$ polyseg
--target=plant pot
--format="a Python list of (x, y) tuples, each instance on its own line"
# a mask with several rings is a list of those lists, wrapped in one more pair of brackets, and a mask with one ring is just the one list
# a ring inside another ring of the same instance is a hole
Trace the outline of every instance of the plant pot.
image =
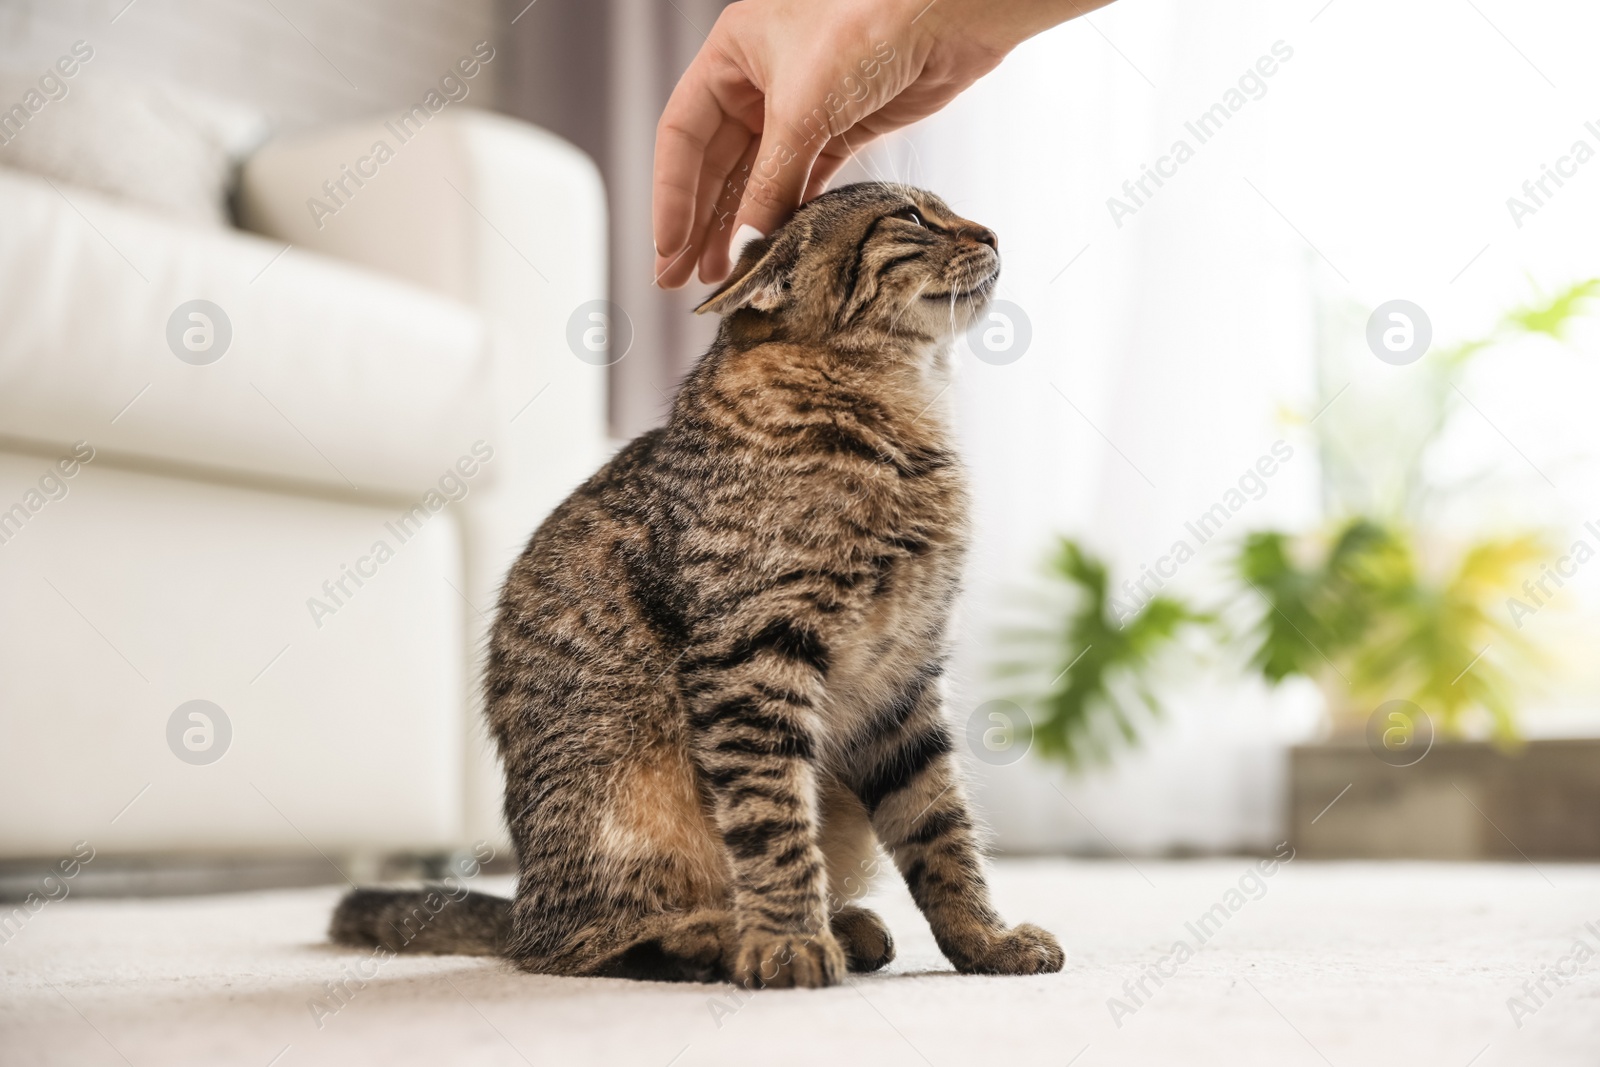
[(1357, 698), (1346, 681), (1329, 668), (1318, 673), (1315, 680), (1323, 701), (1323, 718), (1317, 741), (1321, 743), (1358, 743), (1362, 741), (1368, 720), (1381, 700), (1365, 702)]
[(1532, 740), (1511, 753), (1484, 742), (1439, 742), (1408, 767), (1390, 765), (1363, 742), (1343, 739), (1292, 748), (1290, 783), (1290, 832), (1297, 854), (1308, 857), (1458, 860), (1600, 859), (1600, 739)]

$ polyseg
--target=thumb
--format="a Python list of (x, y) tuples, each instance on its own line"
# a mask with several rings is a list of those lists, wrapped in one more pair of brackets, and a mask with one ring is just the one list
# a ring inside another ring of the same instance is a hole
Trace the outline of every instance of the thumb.
[[(751, 226), (763, 236), (769, 236), (786, 221), (800, 205), (814, 164), (830, 137), (828, 112), (820, 108), (807, 112), (795, 107), (775, 106), (769, 97), (766, 107), (761, 141), (734, 225), (735, 242), (740, 242), (740, 234), (749, 235), (742, 227)], [(739, 248), (730, 248), (730, 258), (737, 258)]]

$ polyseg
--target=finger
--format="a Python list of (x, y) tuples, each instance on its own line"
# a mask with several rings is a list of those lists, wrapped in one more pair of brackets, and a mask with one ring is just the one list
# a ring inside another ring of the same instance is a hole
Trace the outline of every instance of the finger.
[(802, 203), (808, 203), (827, 191), (829, 180), (833, 175), (822, 173), (819, 169), (821, 162), (819, 159), (818, 164), (814, 164), (813, 169), (802, 198)]
[(699, 246), (692, 241), (672, 257), (658, 257), (654, 282), (660, 289), (675, 289), (684, 285), (691, 278), (697, 259)]
[[(725, 122), (708, 144), (699, 178), (696, 204), (688, 242), (673, 256), (657, 255), (655, 283), (663, 289), (678, 288), (690, 279), (707, 243), (707, 233), (715, 231), (717, 205), (734, 181), (734, 172), (742, 155), (753, 142), (753, 135), (743, 124), (730, 120)], [(724, 226), (730, 222), (733, 208), (725, 208)]]
[(696, 199), (707, 147), (724, 122), (724, 113), (713, 90), (709, 66), (722, 60), (718, 52), (703, 49), (694, 59), (670, 97), (657, 128), (652, 180), (653, 233), (657, 254), (670, 259), (688, 245), (695, 216)]
[(844, 165), (850, 161), (851, 153), (839, 138), (833, 138), (813, 165), (803, 200), (808, 202), (826, 191), (830, 182)]
[[(827, 141), (827, 131), (815, 132), (813, 112), (775, 102), (768, 97), (760, 146), (734, 227), (736, 234), (742, 225), (750, 225), (763, 235), (771, 235), (799, 206), (807, 186), (812, 165)], [(806, 92), (803, 88), (794, 99), (823, 99), (824, 92)], [(805, 124), (809, 118), (813, 124), (810, 128)]]
[(751, 137), (744, 153), (737, 161), (728, 180), (720, 187), (721, 195), (715, 205), (713, 219), (715, 224), (706, 233), (699, 259), (699, 278), (702, 283), (713, 284), (724, 279), (732, 268), (731, 241), (734, 231), (733, 222), (741, 205), (751, 169), (757, 156), (760, 143)]
[[(737, 207), (737, 191), (743, 188), (743, 177), (738, 170), (742, 159), (754, 151), (755, 137), (743, 123), (727, 119), (708, 145), (701, 171), (694, 218), (689, 243), (674, 258), (658, 257), (657, 284), (664, 288), (676, 288), (688, 281), (708, 244), (727, 243), (734, 211)], [(727, 202), (731, 193), (733, 197), (731, 205)]]

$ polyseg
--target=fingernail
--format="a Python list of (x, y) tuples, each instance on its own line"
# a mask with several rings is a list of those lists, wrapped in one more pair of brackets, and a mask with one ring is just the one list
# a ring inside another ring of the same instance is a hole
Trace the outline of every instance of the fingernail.
[(730, 262), (737, 264), (745, 248), (751, 241), (762, 240), (766, 236), (752, 225), (746, 223), (740, 225), (732, 239), (729, 250)]

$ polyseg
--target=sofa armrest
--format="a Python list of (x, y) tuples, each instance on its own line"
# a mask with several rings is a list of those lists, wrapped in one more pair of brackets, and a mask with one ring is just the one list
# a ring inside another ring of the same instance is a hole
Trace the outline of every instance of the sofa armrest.
[(555, 136), (519, 121), (471, 108), (448, 108), (417, 132), (380, 118), (269, 142), (242, 168), (239, 211), (245, 228), (404, 278), (516, 321), (521, 313), (565, 322), (570, 292), (588, 299), (604, 295), (605, 204), (599, 173), (585, 154)]
[[(242, 172), (240, 208), (245, 226), (264, 234), (406, 278), (475, 306), (490, 325), (495, 381), (492, 475), (459, 504), (465, 547), (470, 653), (476, 661), (503, 575), (539, 521), (598, 466), (606, 454), (606, 369), (596, 361), (579, 359), (567, 342), (568, 322), (584, 304), (605, 297), (605, 203), (598, 171), (587, 157), (564, 141), (525, 123), (473, 109), (450, 106), (416, 130), (380, 119), (268, 143)], [(499, 840), (500, 779), (481, 733), (481, 714), (470, 717), (479, 733), (468, 770), (467, 832)]]

